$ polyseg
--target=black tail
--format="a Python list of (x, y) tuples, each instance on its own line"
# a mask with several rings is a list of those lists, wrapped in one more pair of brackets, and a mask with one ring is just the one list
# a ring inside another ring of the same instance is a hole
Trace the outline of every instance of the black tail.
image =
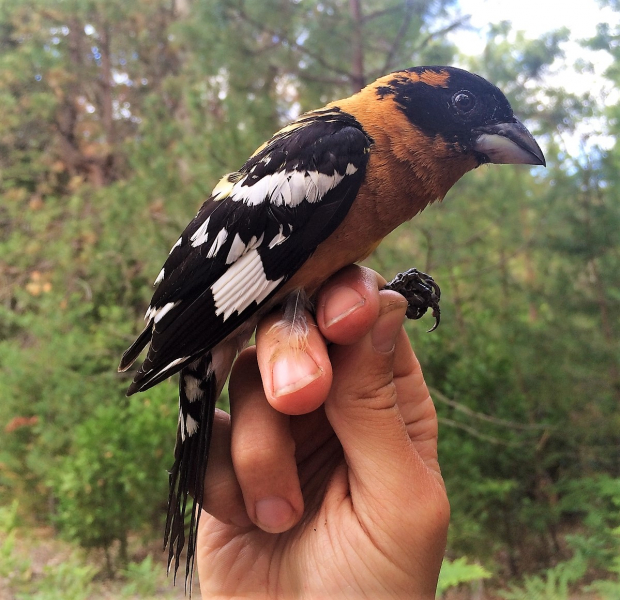
[(193, 496), (188, 534), (185, 576), (185, 586), (191, 594), (193, 567), (196, 549), (197, 533), (204, 495), (204, 482), (218, 390), (215, 373), (212, 368), (211, 352), (202, 357), (181, 370), (179, 382), (179, 420), (175, 450), (175, 460), (169, 474), (169, 493), (168, 508), (164, 538), (164, 549), (168, 548), (168, 573), (174, 561), (174, 577), (175, 581), (181, 558), (182, 550), (186, 544), (185, 535), (185, 519), (188, 496), (191, 492)]
[(153, 320), (151, 319), (135, 341), (124, 353), (121, 359), (118, 369), (119, 372), (124, 372), (133, 364), (139, 355), (146, 346), (151, 341), (153, 325)]

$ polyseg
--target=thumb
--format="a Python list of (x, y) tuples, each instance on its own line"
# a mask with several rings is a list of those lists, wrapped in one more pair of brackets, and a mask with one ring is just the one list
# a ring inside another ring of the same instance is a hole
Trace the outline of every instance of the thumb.
[[(348, 346), (332, 346), (330, 353), (333, 371), (333, 383), (325, 407), (327, 416), (343, 448), (347, 462), (350, 494), (359, 517), (363, 519), (364, 514), (374, 520), (378, 514), (385, 521), (390, 514), (395, 528), (402, 527), (403, 519), (408, 520), (407, 514), (415, 514), (428, 499), (429, 486), (443, 493), (435, 477), (419, 455), (409, 435), (397, 402), (407, 402), (406, 398), (398, 399), (393, 370), (395, 346), (398, 352), (412, 352), (402, 326), (406, 309), (406, 302), (403, 297), (392, 292), (381, 291), (379, 315), (370, 332), (356, 343)], [(416, 394), (416, 389), (406, 393)]]

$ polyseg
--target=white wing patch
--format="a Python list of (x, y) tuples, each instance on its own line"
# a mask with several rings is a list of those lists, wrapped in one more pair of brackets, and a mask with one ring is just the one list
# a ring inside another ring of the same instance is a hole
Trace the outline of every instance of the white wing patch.
[(271, 196), (271, 201), (274, 205), (279, 206), (283, 205), (289, 207), (297, 207), (306, 197), (306, 179), (307, 173), (297, 171), (287, 173), (277, 173), (273, 176), (279, 176), (279, 180), (276, 185)]
[[(267, 202), (275, 206), (298, 207), (304, 200), (313, 203), (317, 203), (343, 180), (346, 175), (353, 175), (358, 168), (349, 162), (343, 175), (335, 171), (331, 176), (317, 171), (280, 171), (263, 177), (250, 186), (245, 184), (248, 176), (235, 173), (224, 176), (212, 191), (213, 200), (220, 200), (227, 197), (234, 201), (242, 202), (250, 206), (257, 206)], [(226, 264), (232, 264), (254, 247), (251, 243), (245, 246), (238, 234), (236, 234), (226, 259)], [(190, 244), (195, 248), (208, 242), (210, 217), (191, 235)], [(222, 228), (213, 241), (206, 257), (213, 258), (225, 242), (229, 233)], [(270, 243), (270, 248), (285, 241), (286, 237), (280, 232)], [(265, 163), (272, 159), (268, 156), (263, 159)], [(181, 244), (181, 238), (172, 249)], [(162, 280), (158, 277), (156, 284)]]
[(170, 302), (166, 304), (161, 308), (156, 311), (151, 313), (155, 323), (158, 323), (167, 313), (181, 303), (179, 301), (175, 302)]
[(207, 231), (210, 219), (209, 216), (205, 221), (196, 231), (190, 238), (191, 244), (194, 248), (206, 242), (208, 237), (208, 233)]
[(231, 193), (231, 199), (238, 201), (242, 201), (251, 206), (263, 204), (269, 197), (272, 185), (273, 178), (278, 176), (278, 173), (270, 175), (266, 175), (261, 178), (252, 186), (242, 186), (247, 178), (243, 179), (235, 185), (235, 187)]
[(213, 258), (217, 253), (228, 237), (228, 233), (226, 229), (221, 229), (218, 233), (213, 243), (206, 256), (208, 258)]
[(249, 251), (255, 249), (263, 243), (264, 234), (259, 238), (253, 236), (246, 245), (237, 232), (234, 238), (226, 260), (226, 264), (232, 264)]
[(182, 242), (182, 237), (180, 237), (170, 250), (169, 255), (178, 247), (181, 246)]
[(358, 168), (349, 162), (344, 175), (336, 172), (331, 176), (317, 171), (280, 171), (263, 177), (251, 186), (244, 185), (248, 177), (242, 178), (232, 186), (228, 194), (232, 200), (246, 203), (251, 206), (259, 205), (265, 202), (269, 202), (277, 206), (297, 207), (304, 200), (313, 203), (320, 201), (326, 193), (338, 185), (346, 175), (353, 175)]
[(284, 279), (282, 277), (274, 281), (267, 279), (260, 255), (256, 249), (252, 249), (239, 258), (211, 287), (216, 309), (216, 315), (223, 315), (224, 320), (228, 319), (235, 311), (239, 314), (254, 302), (260, 304), (279, 284)]
[(165, 270), (163, 267), (155, 280), (153, 286), (157, 285), (164, 279), (165, 275)]
[(327, 192), (335, 187), (345, 177), (336, 172), (332, 176), (319, 173), (315, 171), (309, 171), (306, 175), (306, 195), (309, 202), (313, 203), (319, 201)]
[(236, 233), (229, 251), (228, 255), (226, 259), (226, 264), (230, 264), (234, 262), (245, 252), (246, 246), (242, 240), (238, 233)]
[(144, 320), (147, 320), (152, 318), (156, 323), (160, 321), (170, 310), (180, 303), (180, 301), (175, 303), (171, 301), (160, 308), (156, 308), (155, 306), (149, 306), (145, 314)]

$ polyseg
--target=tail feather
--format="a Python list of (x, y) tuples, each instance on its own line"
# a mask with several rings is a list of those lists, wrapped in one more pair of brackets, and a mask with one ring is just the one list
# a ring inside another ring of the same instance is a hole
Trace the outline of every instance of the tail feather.
[[(193, 570), (196, 551), (198, 527), (204, 499), (204, 484), (216, 404), (237, 353), (250, 335), (246, 332), (230, 340), (220, 343), (211, 351), (181, 369), (179, 381), (179, 419), (173, 465), (169, 473), (169, 494), (167, 515), (164, 536), (164, 550), (168, 548), (168, 572), (173, 569), (175, 583), (183, 549), (187, 547), (185, 575), (185, 587), (191, 595)], [(190, 493), (193, 497), (189, 524), (186, 529), (186, 516)]]
[(175, 582), (181, 559), (182, 551), (186, 544), (185, 529), (185, 519), (189, 493), (193, 494), (190, 521), (188, 530), (185, 578), (186, 591), (188, 586), (191, 595), (192, 579), (198, 526), (204, 498), (204, 481), (218, 390), (216, 375), (212, 367), (212, 353), (208, 353), (181, 370), (179, 382), (179, 421), (175, 451), (175, 459), (169, 475), (169, 494), (168, 509), (164, 537), (164, 549), (168, 548), (168, 571), (174, 566), (174, 576)]
[(121, 359), (118, 369), (119, 372), (124, 372), (133, 364), (142, 351), (151, 340), (152, 336), (153, 320), (151, 319), (135, 341), (124, 353)]

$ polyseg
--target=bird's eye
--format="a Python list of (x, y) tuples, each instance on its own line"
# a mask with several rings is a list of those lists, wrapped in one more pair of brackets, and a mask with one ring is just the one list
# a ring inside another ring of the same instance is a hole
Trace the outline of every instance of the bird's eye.
[(476, 102), (475, 96), (471, 92), (464, 90), (458, 92), (453, 96), (452, 101), (455, 108), (461, 113), (466, 114), (472, 111), (475, 106)]

